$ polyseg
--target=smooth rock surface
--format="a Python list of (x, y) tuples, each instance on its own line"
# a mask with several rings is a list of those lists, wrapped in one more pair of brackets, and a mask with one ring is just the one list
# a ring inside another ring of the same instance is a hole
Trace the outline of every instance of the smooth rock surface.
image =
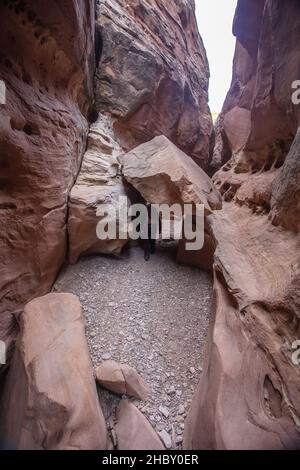
[(117, 436), (118, 450), (134, 451), (139, 450), (164, 450), (164, 447), (161, 441), (149, 422), (137, 408), (127, 400), (122, 400), (119, 411), (117, 424), (115, 428)]
[(98, 400), (85, 334), (85, 326), (79, 299), (71, 294), (50, 294), (46, 296), (36, 299), (27, 304), (20, 318), (21, 333), (16, 344), (16, 348), (3, 394), (0, 420), (1, 446), (7, 449), (83, 450), (105, 450), (107, 443), (107, 433), (104, 419)]

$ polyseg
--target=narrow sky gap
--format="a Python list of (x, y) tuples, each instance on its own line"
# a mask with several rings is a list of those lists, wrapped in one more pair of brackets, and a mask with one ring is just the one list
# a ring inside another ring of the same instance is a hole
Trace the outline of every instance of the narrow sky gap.
[(197, 19), (200, 33), (204, 42), (209, 62), (211, 75), (210, 82), (209, 102), (212, 113), (220, 113), (227, 93), (230, 86), (232, 75), (232, 64), (235, 46), (235, 39), (232, 33), (232, 26), (237, 0), (196, 0), (196, 5)]

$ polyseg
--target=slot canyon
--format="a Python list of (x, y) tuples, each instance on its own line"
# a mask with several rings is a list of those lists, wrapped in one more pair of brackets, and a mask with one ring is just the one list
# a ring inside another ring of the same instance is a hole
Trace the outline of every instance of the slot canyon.
[[(34, 0), (1, 0), (0, 80), (6, 87), (0, 111), (0, 341), (6, 352), (0, 367), (0, 449), (25, 450), (300, 450), (300, 106), (292, 99), (294, 83), (300, 80), (300, 4), (298, 0), (238, 0), (232, 28), (236, 42), (231, 85), (218, 118), (214, 123), (209, 105), (209, 64), (195, 9), (197, 0), (55, 0), (46, 3)], [(135, 203), (204, 207), (204, 248), (188, 251), (188, 238), (161, 237), (149, 262), (145, 261), (139, 241), (119, 236), (100, 239), (96, 231), (106, 203), (117, 210), (121, 197), (131, 208)]]

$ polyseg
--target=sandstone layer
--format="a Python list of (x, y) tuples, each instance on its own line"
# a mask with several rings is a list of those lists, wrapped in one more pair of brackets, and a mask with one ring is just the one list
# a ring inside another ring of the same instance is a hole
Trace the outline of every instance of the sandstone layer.
[(1, 2), (0, 17), (4, 19), (1, 24), (0, 45), (1, 80), (6, 83), (6, 104), (0, 107), (0, 145), (1, 149), (0, 208), (1, 215), (0, 246), (0, 339), (6, 340), (7, 346), (12, 335), (13, 324), (11, 312), (21, 309), (25, 302), (37, 296), (48, 292), (66, 256), (67, 242), (66, 222), (68, 193), (76, 178), (85, 144), (88, 125), (86, 120), (93, 94), (92, 84), (94, 57), (94, 2), (89, 0), (79, 0), (75, 2), (54, 1), (46, 3), (29, 0), (25, 2), (9, 0)]
[[(185, 434), (185, 447), (191, 449), (300, 449), (300, 368), (293, 360), (294, 342), (300, 338), (299, 319), (300, 304), (299, 165), (300, 146), (298, 124), (299, 108), (291, 101), (292, 85), (299, 71), (298, 48), (300, 36), (300, 2), (271, 0), (254, 2), (239, 0), (234, 25), (237, 42), (232, 86), (223, 108), (223, 129), (231, 147), (231, 158), (212, 178), (224, 199), (223, 209), (209, 216), (208, 221), (216, 246), (214, 261), (214, 296), (213, 315), (204, 371), (189, 414)], [(219, 163), (224, 162), (220, 148), (215, 151)]]
[(104, 206), (111, 205), (114, 209), (113, 213), (109, 215), (110, 220), (115, 220), (118, 230), (120, 225), (119, 212), (121, 196), (128, 201), (120, 172), (117, 157), (123, 153), (120, 147), (114, 138), (111, 117), (100, 115), (96, 123), (91, 126), (88, 138), (87, 150), (83, 158), (81, 169), (75, 184), (70, 193), (68, 226), (69, 240), (69, 257), (72, 264), (76, 262), (81, 255), (94, 254), (112, 254), (119, 255), (128, 240), (115, 237), (102, 240), (97, 235), (97, 226), (100, 221), (108, 217)]
[(205, 169), (209, 162), (209, 144), (212, 127), (212, 121), (208, 106), (208, 88), (209, 70), (204, 47), (197, 28), (195, 13), (195, 5), (193, 0), (170, 1), (158, 0), (100, 0), (98, 4), (97, 24), (101, 54), (95, 79), (96, 99), (96, 107), (99, 112), (109, 112), (115, 119), (115, 129), (122, 147), (129, 150), (162, 134), (166, 136), (187, 154), (195, 159)]
[(29, 302), (20, 317), (21, 332), (17, 341), (14, 355), (5, 386), (1, 407), (1, 447), (6, 449), (61, 450), (98, 450), (105, 449), (107, 444), (107, 433), (104, 419), (99, 403), (85, 335), (85, 327), (81, 308), (78, 298), (70, 294), (50, 294)]

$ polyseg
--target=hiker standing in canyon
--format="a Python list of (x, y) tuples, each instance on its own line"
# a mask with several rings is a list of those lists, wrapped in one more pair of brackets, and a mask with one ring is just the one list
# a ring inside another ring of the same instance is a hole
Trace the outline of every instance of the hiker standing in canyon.
[(161, 230), (160, 224), (160, 220), (159, 215), (157, 211), (151, 204), (147, 203), (146, 207), (147, 209), (147, 223), (145, 223), (144, 230), (148, 230), (144, 237), (144, 257), (145, 261), (150, 261), (150, 255), (155, 253), (156, 249), (156, 241), (158, 237)]

